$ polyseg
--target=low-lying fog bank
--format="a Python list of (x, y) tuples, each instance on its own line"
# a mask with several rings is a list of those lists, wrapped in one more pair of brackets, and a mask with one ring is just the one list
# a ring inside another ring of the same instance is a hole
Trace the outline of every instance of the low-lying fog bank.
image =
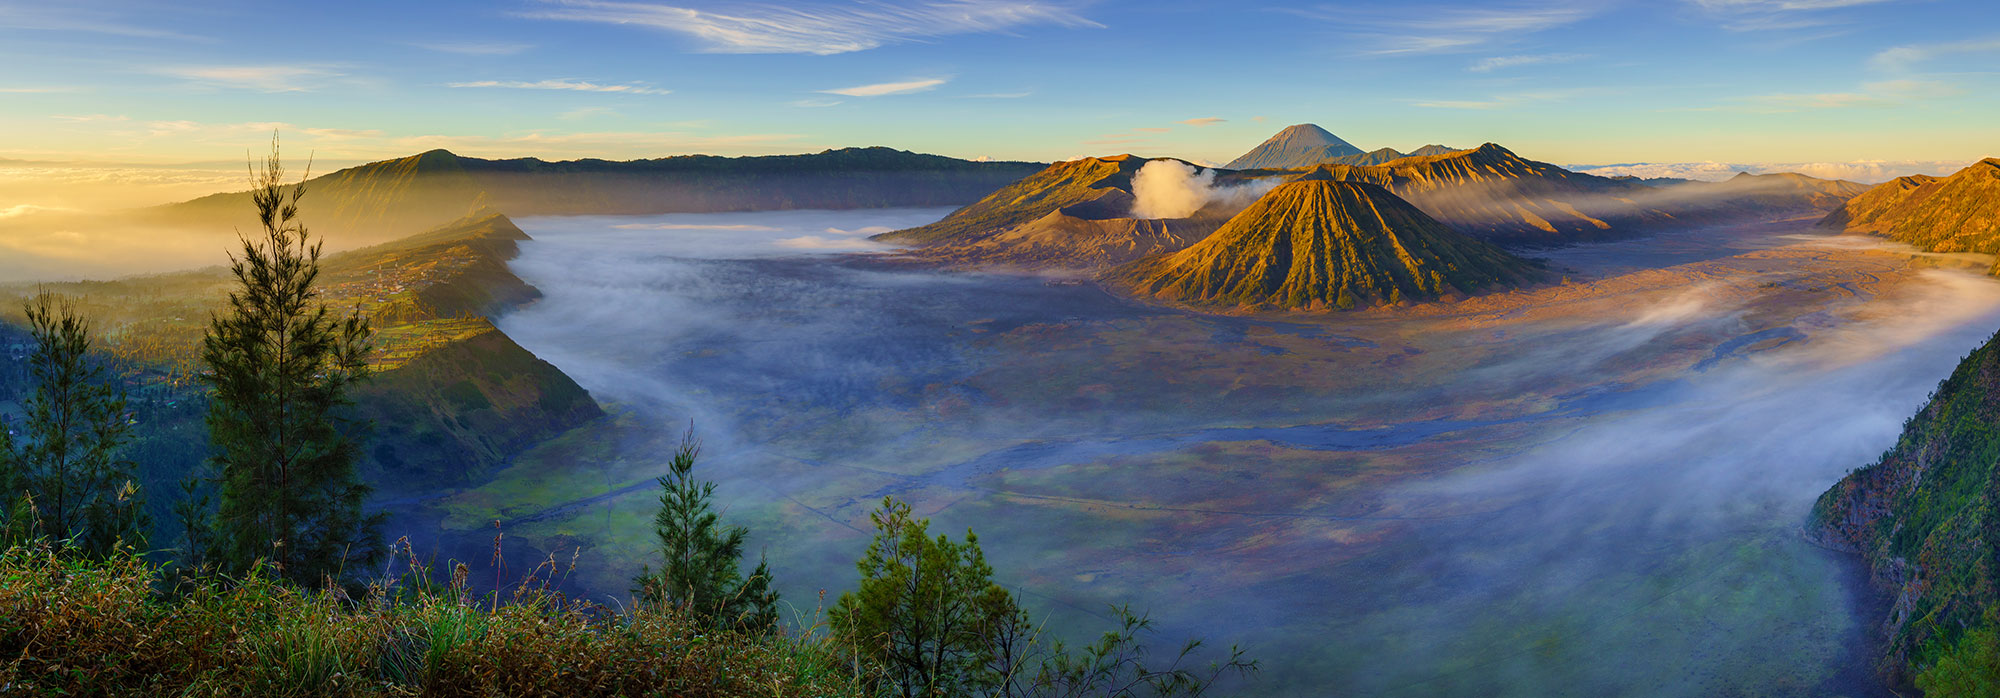
[[(650, 550), (651, 478), (664, 472), (665, 446), (691, 418), (708, 445), (700, 472), (721, 482), (727, 520), (750, 526), (788, 598), (810, 615), (817, 593), (851, 586), (870, 510), (886, 494), (910, 499), (945, 532), (975, 527), (1003, 582), (1018, 586), (1067, 633), (1093, 633), (1103, 604), (1128, 602), (1154, 613), (1169, 645), (1188, 633), (1246, 645), (1267, 667), (1260, 694), (1599, 695), (1644, 687), (1663, 695), (1868, 693), (1864, 588), (1844, 558), (1803, 544), (1796, 532), (1812, 499), (1841, 474), (1874, 458), (1954, 362), (2000, 325), (2000, 284), (1970, 274), (1897, 268), (1899, 256), (1815, 248), (1739, 272), (1704, 270), (1594, 306), (1593, 316), (1396, 319), (1382, 314), (1270, 321), (1173, 313), (1034, 278), (875, 270), (822, 252), (866, 248), (865, 232), (928, 222), (943, 210), (530, 219), (517, 272), (547, 295), (500, 326), (623, 413), (619, 422), (534, 452), (487, 484), (449, 499), (446, 524), (472, 531), (496, 518), (543, 550), (585, 549), (577, 583), (587, 592), (618, 596)], [(1685, 236), (1570, 253), (1607, 269), (1713, 258)], [(1769, 244), (1821, 245), (1769, 234)]]

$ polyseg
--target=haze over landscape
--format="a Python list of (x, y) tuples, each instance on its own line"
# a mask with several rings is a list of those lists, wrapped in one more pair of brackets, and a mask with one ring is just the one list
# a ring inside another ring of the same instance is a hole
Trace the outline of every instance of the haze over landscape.
[(1504, 3), (1271, 3), (832, 0), (780, 3), (548, 0), (290, 6), (0, 0), (0, 453), (0, 691), (41, 695), (1346, 696), (1973, 696), (2000, 693), (2000, 96), (2000, 14), (1971, 0), (1550, 0)]

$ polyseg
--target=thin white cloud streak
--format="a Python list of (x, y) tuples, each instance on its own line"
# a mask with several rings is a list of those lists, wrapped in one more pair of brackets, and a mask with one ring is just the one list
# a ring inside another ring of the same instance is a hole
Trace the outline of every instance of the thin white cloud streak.
[(515, 55), (534, 48), (534, 44), (518, 43), (488, 42), (421, 42), (409, 44), (415, 47), (437, 52), (476, 56), (488, 56)]
[(1227, 120), (1220, 117), (1199, 117), (1180, 121), (1175, 123), (1196, 127), (1199, 128), (1226, 122)]
[(1735, 32), (1784, 31), (1819, 27), (1837, 23), (1823, 11), (1883, 3), (1891, 0), (1689, 0), (1692, 5), (1723, 21), (1722, 29)]
[(1879, 70), (1902, 72), (1913, 70), (1918, 64), (1946, 56), (1966, 54), (2000, 52), (2000, 37), (1940, 43), (1905, 45), (1884, 50), (1874, 55), (1870, 60), (1870, 66)]
[(1786, 93), (1750, 96), (1733, 99), (1735, 104), (1693, 109), (1697, 111), (1735, 111), (1766, 114), (1790, 113), (1805, 110), (1863, 108), (1882, 108), (1926, 100), (1952, 97), (1965, 94), (1965, 90), (1951, 83), (1909, 79), (1898, 79), (1863, 83), (1857, 91), (1820, 93)]
[(1581, 2), (1564, 2), (1537, 6), (1487, 7), (1429, 7), (1402, 16), (1383, 18), (1359, 14), (1351, 8), (1328, 6), (1282, 11), (1347, 27), (1360, 27), (1351, 34), (1373, 41), (1375, 47), (1360, 52), (1364, 55), (1388, 56), (1464, 52), (1486, 45), (1511, 42), (1522, 36), (1571, 24), (1587, 19), (1596, 13), (1596, 8)]
[(1565, 90), (1552, 90), (1495, 95), (1485, 100), (1423, 100), (1411, 102), (1412, 106), (1423, 108), (1469, 110), (1496, 110), (1534, 103), (1562, 101), (1582, 94), (1602, 91), (1594, 88), (1577, 88)]
[(41, 212), (60, 211), (66, 211), (70, 209), (29, 204), (18, 204), (0, 209), (0, 218), (9, 218), (23, 216)]
[(820, 92), (852, 97), (872, 97), (914, 93), (928, 91), (947, 83), (947, 78), (930, 78), (897, 82), (883, 83), (825, 90)]
[(650, 87), (637, 84), (602, 84), (579, 80), (561, 79), (548, 79), (536, 81), (499, 81), (491, 80), (448, 83), (447, 87), (458, 88), (488, 88), (572, 91), (643, 95), (660, 95), (671, 94), (671, 90)]
[(1710, 11), (1758, 11), (1767, 12), (1790, 11), (1805, 11), (1834, 9), (1887, 2), (1891, 0), (1692, 0), (1694, 4)]
[(611, 117), (622, 116), (617, 112), (609, 107), (593, 106), (591, 107), (583, 107), (566, 111), (558, 115), (558, 119), (573, 120), (601, 117)]
[(702, 44), (703, 51), (721, 53), (795, 53), (827, 55), (867, 50), (888, 44), (964, 34), (1012, 31), (1031, 26), (1054, 26), (1068, 28), (1102, 28), (1067, 5), (1029, 0), (949, 0), (941, 2), (885, 2), (826, 4), (804, 7), (743, 3), (715, 11), (663, 4), (590, 0), (550, 0), (550, 9), (521, 13), (524, 17), (637, 26), (689, 36)]
[(344, 75), (328, 66), (308, 65), (249, 65), (245, 66), (184, 66), (159, 68), (153, 72), (208, 86), (274, 92), (292, 92), (309, 91), (325, 80)]
[(67, 3), (48, 3), (37, 6), (11, 4), (0, 8), (0, 28), (36, 31), (59, 31), (91, 33), (137, 38), (156, 38), (207, 42), (208, 38), (139, 25), (114, 17), (109, 13), (72, 7)]
[(1573, 62), (1589, 57), (1582, 54), (1543, 54), (1541, 55), (1524, 55), (1491, 57), (1479, 60), (1468, 67), (1468, 71), (1484, 73), (1496, 70), (1523, 66), (1557, 64)]

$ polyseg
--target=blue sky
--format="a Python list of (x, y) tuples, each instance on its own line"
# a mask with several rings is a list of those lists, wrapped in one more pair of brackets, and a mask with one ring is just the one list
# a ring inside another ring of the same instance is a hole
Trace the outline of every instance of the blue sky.
[(1990, 0), (1585, 0), (1517, 3), (1100, 1), (642, 2), (527, 0), (306, 3), (0, 2), (0, 158), (98, 164), (233, 163), (278, 125), (289, 147), (336, 165), (444, 147), (466, 155), (635, 158), (687, 153), (758, 154), (877, 144), (957, 156), (1039, 160), (1123, 152), (1226, 161), (1286, 124), (1313, 121), (1364, 148), (1500, 142), (1527, 156), (1556, 163), (1958, 161), (2000, 154), (2000, 9)]

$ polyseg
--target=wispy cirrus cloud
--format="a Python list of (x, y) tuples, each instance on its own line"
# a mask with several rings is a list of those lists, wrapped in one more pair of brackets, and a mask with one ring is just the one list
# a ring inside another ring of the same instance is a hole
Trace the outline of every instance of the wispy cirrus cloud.
[(610, 117), (621, 116), (618, 112), (608, 107), (598, 106), (582, 107), (566, 111), (558, 115), (558, 119), (573, 120), (603, 117)]
[(1380, 56), (1447, 53), (1471, 51), (1485, 46), (1512, 42), (1523, 36), (1575, 23), (1593, 16), (1599, 10), (1593, 5), (1577, 1), (1491, 6), (1425, 6), (1398, 13), (1369, 12), (1348, 7), (1323, 6), (1283, 10), (1291, 13), (1339, 25), (1349, 33), (1373, 45), (1361, 53)]
[(703, 51), (721, 53), (797, 53), (826, 55), (867, 50), (889, 44), (965, 34), (1015, 31), (1030, 26), (1053, 26), (1069, 28), (1102, 28), (1067, 4), (1029, 0), (976, 0), (840, 2), (782, 5), (737, 2), (711, 9), (652, 3), (597, 0), (547, 0), (545, 9), (520, 13), (524, 17), (637, 26), (689, 36), (702, 44)]
[(1175, 122), (1181, 124), (1196, 127), (1204, 127), (1225, 122), (1228, 120), (1220, 117), (1198, 117)]
[(2000, 52), (2000, 36), (1979, 39), (1925, 44), (1914, 44), (1895, 47), (1878, 52), (1870, 60), (1870, 67), (1892, 72), (1907, 72), (1915, 69), (1925, 62), (1949, 56)]
[(1576, 88), (1570, 89), (1531, 91), (1494, 95), (1482, 100), (1420, 100), (1411, 102), (1412, 106), (1424, 108), (1466, 110), (1496, 110), (1526, 105), (1535, 103), (1563, 101), (1579, 95), (1606, 91), (1596, 88)]
[(1842, 22), (1841, 18), (1826, 11), (1888, 2), (1892, 0), (1687, 0), (1691, 4), (1721, 21), (1724, 30), (1740, 32), (1779, 31), (1822, 27)]
[(834, 89), (821, 90), (822, 93), (854, 97), (873, 97), (923, 92), (932, 90), (948, 82), (948, 78), (927, 78), (896, 82), (882, 83)]
[(1851, 91), (1815, 93), (1777, 93), (1736, 98), (1729, 104), (1696, 109), (1700, 111), (1732, 111), (1773, 114), (1812, 110), (1854, 108), (1884, 108), (1925, 100), (1957, 96), (1966, 93), (1962, 88), (1946, 82), (1909, 79), (1898, 79), (1864, 83)]
[(1557, 54), (1522, 55), (1490, 57), (1476, 61), (1467, 68), (1470, 71), (1483, 73), (1497, 70), (1524, 66), (1569, 63), (1590, 57), (1583, 54), (1559, 53)]
[(642, 95), (659, 95), (670, 94), (671, 90), (652, 87), (641, 84), (603, 84), (580, 80), (566, 79), (547, 79), (536, 81), (509, 81), (489, 80), (447, 83), (448, 88), (487, 88), (571, 91)]
[(147, 22), (137, 22), (110, 11), (80, 7), (73, 3), (41, 3), (36, 5), (12, 4), (0, 7), (0, 28), (29, 30), (43, 32), (77, 32), (136, 38), (172, 39), (190, 41), (209, 41), (205, 38), (149, 26)]
[(411, 46), (437, 52), (476, 56), (515, 55), (534, 48), (534, 44), (498, 42), (414, 42)]
[(203, 86), (271, 92), (298, 92), (311, 90), (331, 79), (341, 77), (345, 74), (330, 66), (316, 65), (242, 65), (238, 66), (174, 66), (155, 69), (154, 73), (178, 78)]

